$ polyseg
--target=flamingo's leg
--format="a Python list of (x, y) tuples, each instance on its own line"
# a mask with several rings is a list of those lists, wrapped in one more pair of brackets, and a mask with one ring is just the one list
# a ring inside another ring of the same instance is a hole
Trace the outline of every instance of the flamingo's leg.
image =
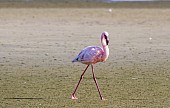
[(100, 96), (101, 101), (102, 100), (106, 100), (102, 97), (100, 90), (95, 76), (94, 71), (93, 65), (91, 65), (92, 69), (93, 78), (95, 82), (98, 92)]
[(71, 98), (74, 99), (78, 99), (75, 95), (76, 92), (81, 81), (85, 73), (89, 66), (88, 64), (87, 66), (82, 74), (76, 87), (73, 93)]

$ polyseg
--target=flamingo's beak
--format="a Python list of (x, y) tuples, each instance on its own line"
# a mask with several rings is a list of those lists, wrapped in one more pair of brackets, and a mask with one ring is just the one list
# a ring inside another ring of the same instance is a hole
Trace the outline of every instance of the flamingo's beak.
[(109, 44), (109, 40), (107, 38), (106, 42), (107, 46)]
[(105, 39), (106, 41), (107, 46), (109, 44), (109, 40), (107, 36), (105, 35), (104, 36)]

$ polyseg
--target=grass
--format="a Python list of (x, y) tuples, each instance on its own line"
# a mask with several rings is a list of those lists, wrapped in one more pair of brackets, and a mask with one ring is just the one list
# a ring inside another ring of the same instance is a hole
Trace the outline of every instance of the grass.
[(170, 80), (169, 67), (148, 67), (148, 68), (135, 65), (136, 66), (118, 67), (112, 67), (103, 69), (99, 66), (104, 64), (97, 64), (96, 69), (96, 74), (98, 82), (104, 97), (105, 97), (109, 100), (101, 101), (98, 94), (91, 76), (91, 69), (88, 70), (77, 92), (78, 100), (71, 100), (70, 98), (72, 93), (74, 89), (74, 85), (78, 83), (77, 82), (81, 73), (78, 71), (82, 71), (85, 65), (79, 66), (66, 66), (46, 68), (37, 68), (27, 69), (11, 70), (5, 74), (2, 70), (1, 73), (1, 82), (0, 91), (1, 95), (0, 102), (2, 108), (6, 108), (12, 106), (16, 108), (31, 107), (46, 107), (44, 108), (53, 107), (73, 107), (71, 108), (79, 107), (83, 107), (87, 108), (92, 107), (110, 107), (114, 108), (121, 107), (154, 107), (152, 108), (170, 107)]

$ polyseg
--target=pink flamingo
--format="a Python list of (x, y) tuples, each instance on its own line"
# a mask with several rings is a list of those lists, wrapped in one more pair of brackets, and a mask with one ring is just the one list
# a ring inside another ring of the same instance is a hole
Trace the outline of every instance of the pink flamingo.
[(89, 66), (90, 65), (91, 65), (93, 77), (95, 83), (101, 100), (105, 100), (102, 96), (100, 90), (98, 86), (97, 80), (96, 80), (94, 72), (93, 65), (94, 64), (98, 62), (102, 62), (106, 61), (107, 57), (108, 59), (109, 54), (109, 50), (108, 45), (109, 41), (108, 36), (109, 34), (107, 32), (103, 32), (101, 36), (101, 44), (102, 42), (103, 50), (101, 47), (97, 46), (89, 46), (83, 49), (78, 55), (72, 62), (80, 62), (87, 65), (87, 66), (83, 72), (77, 85), (73, 93), (71, 98), (74, 99), (78, 99), (75, 95), (75, 94), (82, 79), (85, 73)]

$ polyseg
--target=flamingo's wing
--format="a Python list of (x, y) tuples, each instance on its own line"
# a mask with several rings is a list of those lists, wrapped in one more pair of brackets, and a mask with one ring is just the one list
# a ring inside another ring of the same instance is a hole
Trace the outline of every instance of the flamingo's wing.
[(101, 47), (94, 46), (90, 46), (88, 47), (87, 47), (81, 51), (78, 55), (73, 61), (73, 62), (77, 62), (75, 61), (80, 62), (86, 64), (93, 64), (97, 62), (100, 62), (103, 54), (103, 51)]

